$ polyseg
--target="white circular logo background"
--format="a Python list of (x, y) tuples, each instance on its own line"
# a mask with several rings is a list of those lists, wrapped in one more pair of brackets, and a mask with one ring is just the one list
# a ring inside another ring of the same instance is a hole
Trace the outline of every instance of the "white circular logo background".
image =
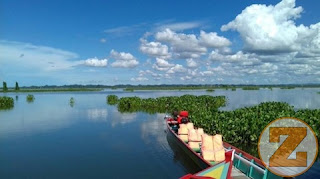
[(258, 145), (258, 149), (259, 155), (264, 165), (273, 173), (280, 176), (287, 177), (292, 177), (300, 175), (307, 171), (311, 167), (315, 161), (317, 157), (318, 149), (318, 142), (316, 137), (310, 126), (301, 120), (294, 118), (287, 117), (285, 118), (281, 118), (271, 122), (263, 131), (260, 136)]

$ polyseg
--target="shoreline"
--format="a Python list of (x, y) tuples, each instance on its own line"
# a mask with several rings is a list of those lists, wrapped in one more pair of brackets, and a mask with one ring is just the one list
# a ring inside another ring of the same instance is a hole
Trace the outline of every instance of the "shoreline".
[(53, 89), (47, 88), (49, 89), (27, 89), (13, 90), (9, 90), (5, 92), (4, 91), (0, 91), (0, 93), (4, 94), (7, 93), (21, 93), (38, 92), (84, 92), (97, 91), (101, 91), (105, 88), (51, 88)]

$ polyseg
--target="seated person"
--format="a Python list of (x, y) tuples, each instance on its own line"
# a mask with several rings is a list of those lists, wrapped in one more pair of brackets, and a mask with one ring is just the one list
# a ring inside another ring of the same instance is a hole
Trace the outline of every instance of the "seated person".
[(182, 123), (185, 124), (189, 122), (188, 116), (188, 112), (186, 111), (181, 111), (177, 120), (180, 125)]

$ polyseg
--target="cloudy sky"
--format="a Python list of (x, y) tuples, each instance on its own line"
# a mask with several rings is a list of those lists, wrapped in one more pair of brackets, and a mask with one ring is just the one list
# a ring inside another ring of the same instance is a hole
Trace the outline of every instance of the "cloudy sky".
[(118, 0), (92, 0), (88, 1), (42, 0), (0, 0), (0, 81), (5, 81), (12, 87), (17, 80), (21, 86), (37, 85), (96, 84), (114, 85), (119, 84), (275, 84), (300, 83), (320, 83), (320, 1), (314, 0), (217, 0), (181, 1), (164, 0), (152, 1), (132, 0), (128, 1)]

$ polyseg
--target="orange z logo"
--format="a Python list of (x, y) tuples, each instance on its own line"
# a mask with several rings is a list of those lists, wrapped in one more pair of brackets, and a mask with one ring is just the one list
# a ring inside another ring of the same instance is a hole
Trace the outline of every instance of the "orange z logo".
[(286, 139), (275, 152), (270, 158), (269, 163), (270, 161), (269, 166), (272, 167), (306, 167), (307, 165), (307, 152), (303, 151), (296, 152), (296, 159), (288, 159), (288, 158), (291, 154), (299, 145), (304, 139), (307, 135), (307, 128), (305, 127), (270, 127), (269, 136), (269, 142), (272, 143), (279, 143), (280, 141), (280, 136), (283, 135), (289, 135)]

